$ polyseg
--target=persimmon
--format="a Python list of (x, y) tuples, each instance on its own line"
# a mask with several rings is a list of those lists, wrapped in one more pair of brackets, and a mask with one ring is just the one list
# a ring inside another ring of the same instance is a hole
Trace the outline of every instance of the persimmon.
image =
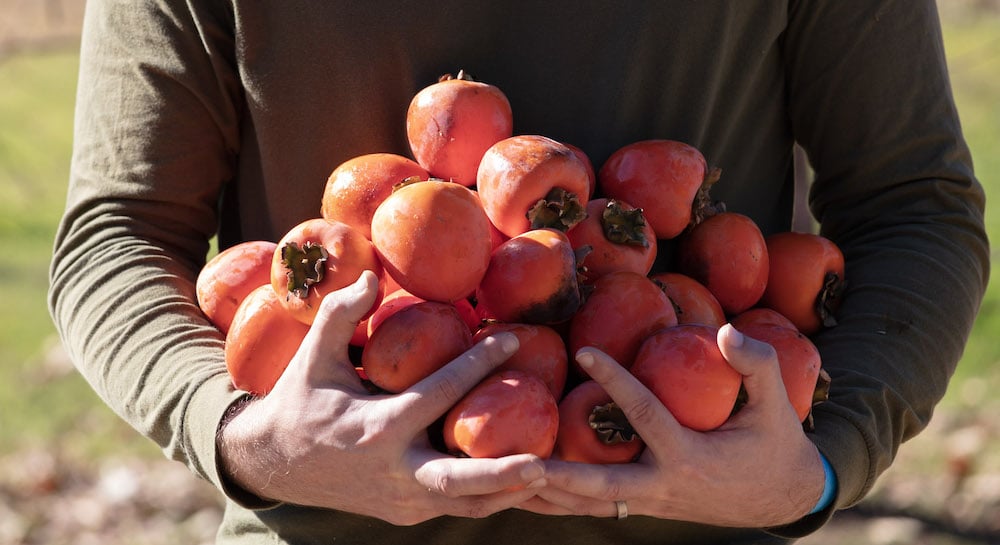
[(462, 70), (456, 77), (446, 74), (436, 82), (418, 91), (412, 99), (406, 114), (406, 132), (410, 148), (417, 162), (435, 177), (469, 186), (475, 185), (478, 166), (485, 151), (496, 142), (511, 136), (513, 132), (512, 112), (508, 99), (500, 89), (487, 83), (475, 81)]
[(387, 392), (398, 393), (412, 386), (472, 347), (472, 334), (453, 305), (434, 301), (424, 301), (406, 305), (387, 316), (371, 333), (361, 355), (361, 363), (366, 375), (371, 382)]
[(489, 221), (475, 192), (459, 184), (436, 180), (420, 181), (397, 188), (375, 211), (372, 222), (372, 242), (385, 269), (401, 287), (414, 295), (431, 301), (452, 302), (471, 295), (483, 277), (489, 264), (492, 248)]
[(256, 395), (266, 395), (273, 387), (297, 351), (309, 328), (286, 311), (275, 291), (270, 284), (263, 284), (250, 292), (237, 309), (227, 334), (224, 351), (227, 369), (233, 384), (237, 388)]
[(626, 368), (631, 366), (638, 350), (645, 338), (659, 329), (676, 325), (677, 319), (673, 306), (664, 292), (646, 276), (630, 271), (616, 271), (603, 276), (593, 283), (584, 303), (570, 320), (568, 342), (569, 353), (574, 354), (582, 348), (590, 346), (600, 349)]
[(519, 343), (519, 350), (507, 359), (498, 369), (515, 369), (534, 374), (543, 380), (557, 400), (562, 397), (568, 374), (569, 359), (565, 343), (559, 333), (550, 327), (538, 324), (524, 324), (497, 322), (487, 322), (473, 337), (474, 344), (493, 334), (504, 332), (511, 332), (517, 336)]
[(445, 446), (451, 452), (475, 458), (494, 458), (517, 454), (533, 454), (543, 459), (550, 457), (555, 443), (559, 424), (558, 406), (545, 383), (535, 375), (516, 370), (505, 370), (492, 373), (466, 394), (445, 416), (443, 434)]
[(637, 379), (654, 393), (680, 424), (697, 431), (708, 431), (719, 427), (725, 422), (733, 411), (742, 383), (742, 377), (724, 358), (717, 344), (717, 327), (698, 324), (686, 324), (662, 329), (649, 336), (643, 343), (630, 370)]
[(612, 271), (626, 270), (645, 275), (650, 272), (656, 257), (656, 238), (652, 228), (645, 220), (642, 210), (633, 207), (627, 203), (614, 199), (598, 198), (588, 202), (586, 208), (586, 218), (566, 233), (574, 249), (589, 247), (590, 251), (586, 256), (584, 269), (581, 273), (586, 282), (591, 282)]
[(254, 240), (240, 243), (223, 250), (211, 258), (200, 270), (196, 280), (196, 296), (199, 307), (208, 319), (224, 334), (228, 331), (237, 308), (246, 296), (259, 286), (270, 283), (271, 264), (277, 245), (272, 241)]
[(577, 275), (577, 257), (565, 233), (554, 229), (527, 230), (503, 243), (492, 252), (487, 269), (476, 291), (476, 298), (481, 308), (487, 310), (484, 317), (506, 322), (542, 324), (554, 324), (566, 321), (577, 311), (581, 302), (580, 288)]
[(800, 421), (804, 422), (809, 415), (813, 404), (821, 369), (821, 357), (817, 348), (807, 336), (796, 330), (785, 327), (758, 323), (746, 325), (740, 330), (744, 335), (769, 344), (774, 348), (777, 356), (785, 389), (790, 402)]
[(747, 216), (733, 212), (723, 212), (709, 217), (679, 237), (677, 271), (692, 277), (710, 290), (728, 315), (737, 314), (755, 305), (763, 294), (767, 284), (769, 269), (768, 253), (764, 237), (755, 222)]
[(754, 324), (770, 325), (784, 327), (790, 329), (797, 330), (796, 325), (786, 317), (774, 309), (763, 307), (755, 307), (740, 313), (733, 317), (730, 322), (736, 329), (741, 331), (747, 326)]
[(326, 183), (321, 202), (321, 216), (327, 219), (339, 221), (353, 227), (370, 240), (372, 215), (380, 203), (391, 194), (394, 186), (408, 179), (426, 180), (431, 176), (427, 171), (412, 159), (391, 153), (373, 153), (352, 158), (338, 165), (331, 173)]
[(677, 318), (679, 324), (702, 324), (720, 327), (726, 323), (725, 313), (715, 296), (703, 285), (694, 279), (684, 274), (673, 272), (663, 272), (650, 275), (651, 280), (659, 286), (669, 298), (674, 307)]
[[(291, 228), (279, 241), (271, 263), (271, 284), (283, 305), (289, 313), (304, 324), (312, 324), (322, 299), (328, 294), (353, 283), (367, 269), (378, 275), (382, 273), (382, 267), (370, 241), (359, 232), (346, 224), (321, 218), (313, 218), (304, 221)], [(385, 293), (380, 282), (378, 300)]]
[(533, 229), (550, 228), (566, 231), (583, 219), (589, 196), (589, 179), (585, 164), (570, 148), (560, 142), (541, 135), (516, 135), (500, 141), (489, 148), (483, 156), (477, 174), (477, 188), (487, 214), (495, 226), (509, 238)]
[(809, 336), (824, 328), (836, 325), (834, 314), (839, 304), (844, 287), (845, 270), (844, 257), (838, 246), (829, 239), (817, 234), (787, 231), (771, 234), (765, 239), (770, 263), (768, 279), (760, 304), (778, 311), (796, 325), (799, 330)]
[(588, 379), (573, 388), (559, 401), (559, 429), (552, 457), (567, 461), (600, 464), (628, 463), (637, 458), (644, 448), (644, 443), (632, 427), (621, 409), (599, 383)]
[(668, 139), (652, 139), (635, 142), (619, 148), (604, 162), (598, 173), (598, 186), (605, 196), (622, 200), (642, 210), (659, 239), (671, 239), (682, 233), (698, 216), (700, 208), (711, 203), (705, 203), (708, 189), (720, 178), (721, 172), (718, 168), (709, 168), (705, 158), (697, 148), (686, 143)]

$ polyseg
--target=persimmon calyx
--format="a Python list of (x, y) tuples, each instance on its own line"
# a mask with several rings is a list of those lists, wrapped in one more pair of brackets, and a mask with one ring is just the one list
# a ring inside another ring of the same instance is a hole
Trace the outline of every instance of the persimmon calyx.
[(837, 321), (834, 314), (839, 305), (841, 297), (846, 287), (846, 283), (836, 272), (828, 272), (824, 277), (823, 285), (815, 301), (815, 311), (820, 318), (821, 322), (824, 327), (833, 327), (837, 325)]
[(605, 237), (612, 243), (649, 248), (650, 244), (646, 236), (644, 229), (647, 224), (642, 208), (625, 209), (620, 201), (610, 198), (602, 212), (601, 224)]
[(832, 383), (832, 379), (828, 372), (824, 369), (820, 368), (813, 394), (812, 401), (812, 406), (803, 423), (804, 430), (808, 431), (812, 431), (815, 427), (812, 408), (821, 403), (825, 402), (829, 397), (829, 393)]
[(595, 406), (588, 417), (588, 424), (603, 444), (611, 445), (630, 442), (636, 440), (639, 436), (627, 419), (622, 409), (614, 401), (606, 404)]
[(585, 207), (581, 204), (576, 194), (559, 187), (553, 187), (544, 198), (538, 200), (526, 213), (531, 229), (550, 228), (565, 232), (587, 217)]
[(711, 198), (711, 188), (718, 182), (721, 177), (722, 171), (720, 167), (710, 167), (707, 170), (703, 181), (695, 196), (692, 206), (692, 213), (689, 228), (693, 227), (710, 217), (726, 211), (725, 202), (719, 201), (713, 202)]
[(286, 271), (288, 296), (293, 295), (301, 299), (307, 299), (311, 287), (323, 280), (327, 261), (329, 257), (328, 251), (320, 244), (309, 241), (305, 242), (301, 247), (294, 241), (290, 241), (281, 248), (281, 259)]

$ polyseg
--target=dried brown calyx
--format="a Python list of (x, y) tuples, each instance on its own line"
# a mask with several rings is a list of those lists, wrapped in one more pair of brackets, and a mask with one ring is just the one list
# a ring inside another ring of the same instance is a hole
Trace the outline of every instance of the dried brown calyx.
[(563, 232), (567, 231), (585, 218), (586, 214), (585, 206), (581, 204), (576, 194), (559, 187), (555, 187), (549, 191), (544, 198), (537, 201), (528, 211), (526, 216), (532, 229), (547, 228), (552, 228)]
[(284, 245), (281, 249), (281, 260), (286, 270), (287, 284), (289, 297), (293, 295), (301, 299), (307, 299), (311, 287), (323, 280), (327, 261), (329, 257), (328, 251), (320, 244), (306, 241), (301, 247), (293, 241)]
[(588, 423), (602, 443), (609, 445), (629, 442), (637, 440), (639, 436), (626, 418), (623, 410), (616, 403), (612, 402), (602, 405), (595, 406), (588, 418)]

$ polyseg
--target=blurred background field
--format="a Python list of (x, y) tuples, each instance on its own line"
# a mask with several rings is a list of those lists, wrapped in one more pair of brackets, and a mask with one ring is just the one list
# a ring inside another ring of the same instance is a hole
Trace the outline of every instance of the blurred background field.
[[(0, 544), (104, 544), (211, 543), (221, 513), (214, 492), (178, 464), (164, 460), (154, 446), (131, 430), (104, 406), (63, 355), (46, 310), (47, 266), (56, 224), (63, 205), (72, 141), (72, 114), (76, 81), (78, 33), (84, 0), (0, 0), (0, 437)], [(801, 542), (808, 545), (857, 544), (1000, 544), (1000, 341), (1000, 288), (993, 282), (950, 390), (926, 432), (902, 447), (898, 459), (867, 500), (857, 507), (837, 514), (826, 528)], [(979, 176), (991, 197), (1000, 192), (1000, 1), (942, 0), (940, 4), (956, 99)], [(1000, 240), (997, 200), (988, 202), (987, 221), (992, 241)]]

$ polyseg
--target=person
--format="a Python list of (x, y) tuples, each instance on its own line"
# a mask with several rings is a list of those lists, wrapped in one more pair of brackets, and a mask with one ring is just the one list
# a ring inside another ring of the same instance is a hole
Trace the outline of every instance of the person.
[[(987, 282), (990, 256), (982, 222), (985, 196), (976, 179), (950, 92), (935, 3), (929, 0), (504, 3), (156, 1), (91, 0), (86, 6), (70, 186), (51, 266), (50, 309), (72, 360), (108, 405), (165, 452), (217, 487), (227, 500), (219, 543), (783, 543), (815, 531), (836, 511), (861, 501), (905, 441), (926, 426), (960, 356)], [(523, 455), (491, 459), (459, 459), (429, 446), (424, 429), (518, 346), (512, 337), (493, 336), (402, 395), (368, 396), (348, 367), (346, 339), (375, 296), (370, 273), (325, 299), (316, 322), (275, 389), (264, 398), (248, 398), (227, 380), (222, 339), (198, 310), (192, 286), (215, 234), (222, 249), (243, 240), (273, 240), (302, 220), (316, 216), (326, 178), (335, 166), (351, 157), (382, 150), (407, 155), (404, 120), (409, 99), (441, 74), (461, 69), (500, 88), (511, 99), (516, 134), (541, 134), (581, 147), (597, 165), (625, 143), (665, 137), (693, 145), (724, 172), (713, 195), (755, 220), (765, 234), (789, 229), (793, 202), (793, 144), (801, 144), (815, 172), (808, 203), (820, 229), (846, 253), (848, 285), (835, 326), (813, 337), (832, 380), (829, 400), (814, 409), (815, 429), (805, 433), (783, 399), (773, 351), (726, 326), (719, 332), (720, 349), (744, 377), (750, 401), (722, 430), (703, 434), (684, 429), (623, 369), (595, 350), (585, 348), (576, 358), (621, 404), (649, 446), (637, 463), (613, 466), (570, 464)]]

